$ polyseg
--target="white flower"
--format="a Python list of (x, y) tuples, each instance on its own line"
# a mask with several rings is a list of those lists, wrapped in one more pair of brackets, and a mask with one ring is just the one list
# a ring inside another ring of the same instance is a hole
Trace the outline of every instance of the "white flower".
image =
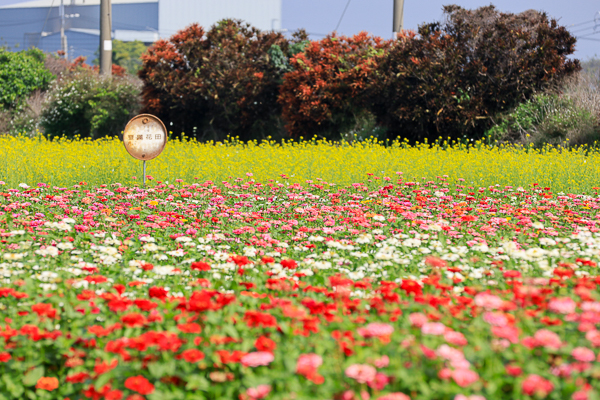
[(322, 270), (330, 269), (332, 266), (331, 262), (325, 261), (315, 261), (312, 265), (316, 268)]
[(74, 248), (73, 244), (70, 242), (62, 242), (57, 244), (57, 247), (62, 250), (69, 250)]
[(179, 249), (172, 251), (168, 251), (166, 254), (176, 257), (181, 257), (185, 255), (185, 253), (183, 249)]
[(24, 258), (27, 254), (28, 253), (5, 253), (3, 256), (4, 259), (11, 261), (19, 260)]
[(30, 187), (25, 183), (20, 183), (19, 186), (20, 187), (24, 189), (28, 189)]
[(403, 241), (403, 246), (410, 247), (419, 247), (421, 244), (421, 240), (414, 238), (410, 238)]
[(534, 222), (533, 224), (532, 222), (532, 227), (535, 229), (544, 229), (544, 224), (540, 222)]
[(539, 239), (541, 245), (548, 246), (552, 246), (556, 245), (556, 241), (550, 238), (547, 238), (543, 237)]
[(153, 252), (158, 250), (158, 246), (156, 244), (152, 243), (146, 243), (143, 247), (144, 250), (148, 251)]
[(36, 254), (43, 256), (50, 255), (48, 256), (56, 257), (59, 253), (59, 251), (57, 247), (52, 246), (48, 246), (44, 249), (40, 249), (35, 251)]

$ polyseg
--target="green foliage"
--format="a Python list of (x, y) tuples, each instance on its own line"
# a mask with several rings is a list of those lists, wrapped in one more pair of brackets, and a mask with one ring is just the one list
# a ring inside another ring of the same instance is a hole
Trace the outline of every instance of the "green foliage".
[(554, 85), (580, 69), (579, 62), (568, 58), (574, 51), (575, 39), (567, 30), (545, 14), (530, 10), (519, 14), (501, 13), (492, 5), (469, 11), (457, 6), (445, 6), (443, 22), (420, 25), (418, 34), (411, 32), (402, 32), (392, 48), (378, 63), (377, 73), (370, 75), (371, 81), (367, 87), (370, 106), (380, 125), (385, 126), (392, 137), (403, 137), (413, 141), (434, 140), (441, 136), (456, 139), (479, 139), (491, 125), (495, 115), (510, 110), (536, 93)]
[(45, 68), (44, 63), (45, 55), (41, 50), (35, 49), (31, 49), (26, 51), (12, 52), (0, 48), (0, 109), (9, 110), (16, 110), (23, 106), (24, 102), (31, 93), (37, 90), (43, 90), (47, 89), (54, 78), (53, 74)]
[[(148, 48), (144, 43), (138, 40), (128, 42), (119, 40), (113, 40), (112, 61), (112, 65), (117, 65), (125, 69), (127, 73), (134, 75), (138, 73), (142, 66), (141, 56)], [(94, 53), (96, 57), (92, 62), (93, 65), (99, 65), (99, 49)]]
[(53, 85), (48, 94), (46, 106), (42, 114), (41, 125), (46, 135), (51, 138), (60, 136), (73, 137), (77, 136), (95, 139), (108, 136), (114, 136), (120, 134), (127, 121), (139, 111), (139, 87), (131, 81), (114, 75), (111, 80), (100, 76), (92, 71), (82, 69), (66, 77)]
[(486, 136), (492, 141), (506, 141), (514, 143), (531, 144), (541, 147), (547, 144), (556, 145), (571, 145), (592, 144), (600, 138), (600, 127), (598, 123), (598, 116), (582, 107), (578, 107), (573, 100), (565, 96), (560, 96), (556, 94), (540, 94), (517, 106), (513, 111), (502, 117), (498, 123), (486, 132)]

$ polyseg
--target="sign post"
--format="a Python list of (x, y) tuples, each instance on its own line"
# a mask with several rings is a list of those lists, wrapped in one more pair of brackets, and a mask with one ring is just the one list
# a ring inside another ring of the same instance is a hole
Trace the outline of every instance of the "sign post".
[(123, 143), (128, 153), (133, 157), (139, 160), (143, 161), (143, 183), (145, 188), (146, 182), (146, 161), (151, 160), (159, 156), (164, 149), (168, 138), (167, 130), (161, 120), (155, 116), (150, 114), (141, 114), (130, 120), (126, 126), (123, 133)]

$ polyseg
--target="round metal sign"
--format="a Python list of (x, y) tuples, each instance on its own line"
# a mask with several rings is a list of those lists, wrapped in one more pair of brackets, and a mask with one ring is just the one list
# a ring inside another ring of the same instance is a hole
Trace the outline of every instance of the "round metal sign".
[(150, 160), (156, 158), (163, 150), (167, 141), (167, 130), (161, 120), (155, 116), (150, 114), (140, 114), (129, 121), (124, 130), (123, 135), (123, 142), (126, 149), (131, 156), (139, 160)]

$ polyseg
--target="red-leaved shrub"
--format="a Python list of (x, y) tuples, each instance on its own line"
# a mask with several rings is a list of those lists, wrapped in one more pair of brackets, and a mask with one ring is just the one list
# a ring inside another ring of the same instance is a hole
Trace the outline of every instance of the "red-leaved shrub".
[(280, 33), (261, 31), (238, 20), (222, 20), (207, 31), (195, 23), (168, 39), (156, 42), (142, 57), (143, 65), (139, 75), (144, 82), (143, 94), (143, 111), (157, 115), (165, 121), (176, 134), (183, 132), (200, 140), (222, 140), (228, 135), (237, 136), (243, 140), (261, 138), (274, 133), (281, 111), (277, 101), (278, 90), (286, 65), (274, 61), (269, 52), (277, 48), (280, 53), (287, 54), (291, 43), (305, 40), (306, 34), (298, 32), (290, 42)]
[(293, 70), (285, 74), (279, 97), (287, 130), (292, 136), (338, 138), (339, 134), (353, 125), (357, 116), (363, 113), (367, 108), (364, 93), (370, 77), (377, 68), (376, 58), (383, 56), (391, 43), (362, 32), (352, 37), (338, 36), (335, 33), (319, 41), (313, 41), (305, 49), (290, 60)]

